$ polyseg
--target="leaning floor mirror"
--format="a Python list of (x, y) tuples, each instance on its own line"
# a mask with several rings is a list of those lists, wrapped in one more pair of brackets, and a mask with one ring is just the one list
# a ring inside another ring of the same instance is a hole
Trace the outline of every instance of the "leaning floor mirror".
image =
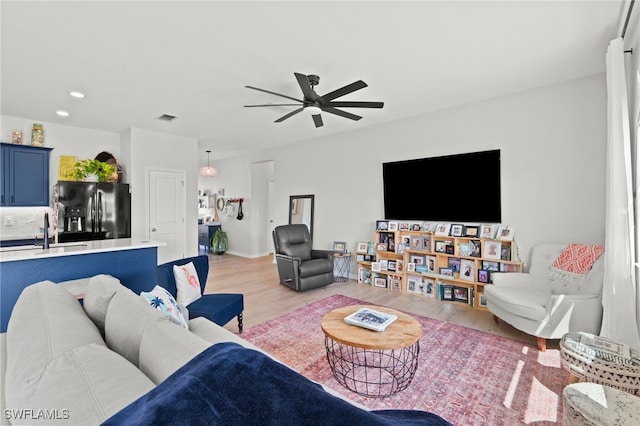
[(313, 239), (313, 227), (314, 205), (314, 195), (290, 195), (289, 218), (289, 224), (304, 224), (308, 227), (311, 238)]

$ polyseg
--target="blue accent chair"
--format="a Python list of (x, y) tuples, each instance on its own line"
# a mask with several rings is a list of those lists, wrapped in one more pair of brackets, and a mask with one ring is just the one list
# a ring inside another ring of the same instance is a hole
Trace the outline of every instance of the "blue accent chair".
[(239, 334), (243, 332), (243, 319), (244, 301), (243, 294), (229, 293), (222, 293), (204, 294), (207, 279), (209, 270), (209, 262), (207, 254), (198, 256), (176, 260), (159, 265), (156, 269), (158, 284), (170, 292), (174, 297), (177, 297), (177, 288), (174, 276), (173, 265), (182, 265), (193, 262), (201, 286), (202, 296), (187, 306), (189, 313), (189, 319), (200, 317), (204, 317), (217, 324), (223, 326), (236, 316), (238, 320)]

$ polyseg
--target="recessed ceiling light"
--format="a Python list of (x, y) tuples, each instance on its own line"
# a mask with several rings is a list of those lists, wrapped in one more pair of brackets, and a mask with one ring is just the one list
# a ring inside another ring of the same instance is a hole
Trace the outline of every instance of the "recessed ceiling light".
[(69, 93), (72, 97), (79, 98), (84, 98), (85, 96), (85, 94), (81, 92), (73, 90), (69, 91)]
[(68, 117), (70, 115), (69, 112), (62, 110), (58, 110), (57, 109), (56, 114), (62, 117)]

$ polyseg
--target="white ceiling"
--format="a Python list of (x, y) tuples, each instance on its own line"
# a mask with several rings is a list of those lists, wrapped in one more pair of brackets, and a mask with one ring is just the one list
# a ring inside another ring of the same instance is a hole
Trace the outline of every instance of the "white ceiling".
[[(230, 1), (169, 2), (163, 1), (1, 2), (1, 114), (113, 132), (133, 127), (199, 138), (201, 164), (206, 164), (206, 148), (211, 150), (213, 159), (397, 120), (467, 103), (604, 72), (606, 46), (620, 32), (619, 24), (627, 9), (625, 1), (564, 1), (413, 1), (338, 2), (334, 1)], [(245, 104), (280, 103), (288, 100), (245, 88), (247, 84), (295, 97), (302, 97), (293, 72), (320, 75), (319, 95), (361, 79), (370, 85), (338, 100), (385, 101), (384, 109), (349, 109), (364, 118), (358, 122), (323, 113), (324, 126), (316, 129), (310, 116), (302, 112), (281, 123), (273, 122), (296, 107), (243, 108)], [(70, 88), (86, 92), (87, 97), (80, 101), (67, 95)], [(156, 118), (165, 113), (179, 116), (171, 123)], [(55, 114), (56, 109), (67, 109), (72, 115), (64, 119)]]

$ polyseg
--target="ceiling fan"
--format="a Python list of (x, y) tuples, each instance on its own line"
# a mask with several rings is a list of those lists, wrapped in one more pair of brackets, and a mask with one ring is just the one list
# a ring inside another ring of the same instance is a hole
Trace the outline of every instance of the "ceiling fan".
[(343, 101), (335, 101), (333, 100), (368, 86), (362, 79), (347, 85), (321, 96), (316, 93), (314, 89), (319, 83), (319, 76), (315, 75), (306, 75), (299, 73), (294, 73), (303, 94), (303, 99), (297, 99), (293, 97), (263, 89), (251, 86), (244, 86), (247, 88), (271, 94), (299, 102), (294, 104), (275, 104), (245, 105), (245, 107), (299, 106), (299, 108), (275, 120), (276, 123), (281, 122), (306, 109), (312, 116), (315, 126), (319, 127), (323, 126), (323, 122), (320, 112), (326, 112), (353, 120), (359, 120), (363, 117), (342, 110), (337, 108), (383, 108), (384, 102)]

